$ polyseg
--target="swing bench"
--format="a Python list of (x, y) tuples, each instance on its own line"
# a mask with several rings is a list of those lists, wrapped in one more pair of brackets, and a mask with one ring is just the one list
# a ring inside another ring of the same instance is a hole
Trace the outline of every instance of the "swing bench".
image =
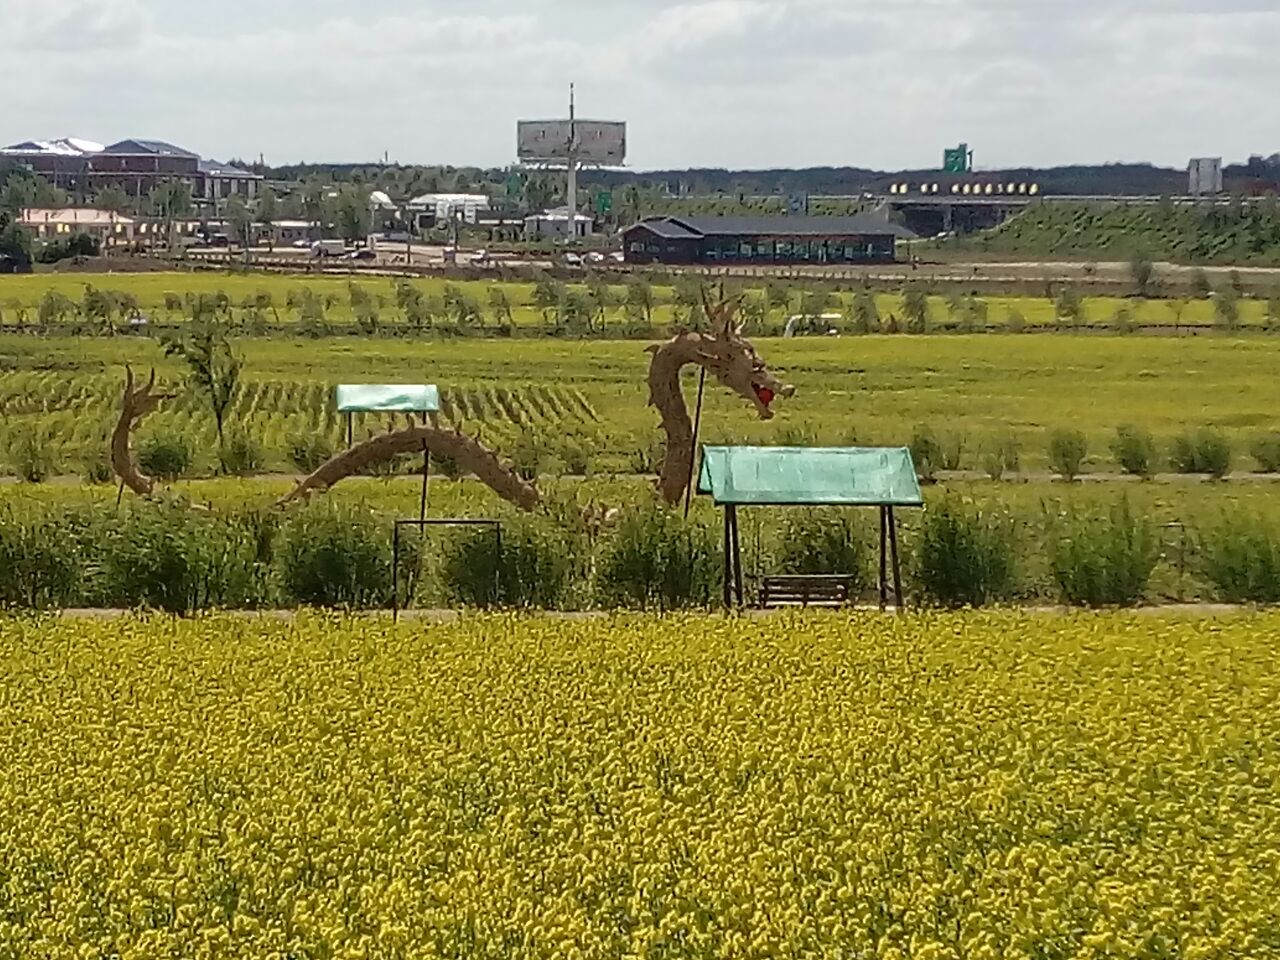
[[(895, 508), (923, 508), (923, 500), (910, 450), (900, 448), (707, 447), (703, 447), (697, 493), (711, 496), (715, 505), (724, 509), (724, 606), (742, 608), (745, 604), (738, 518), (738, 507), (850, 506), (879, 508), (880, 517), (878, 598), (882, 610), (888, 606), (890, 567), (896, 610), (904, 609)], [(761, 607), (843, 607), (853, 602), (854, 573), (822, 575), (771, 575), (761, 578), (758, 600)]]

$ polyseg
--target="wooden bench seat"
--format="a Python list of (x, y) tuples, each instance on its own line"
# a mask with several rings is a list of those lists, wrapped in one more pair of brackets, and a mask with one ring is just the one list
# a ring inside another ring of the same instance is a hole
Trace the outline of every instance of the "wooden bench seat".
[(765, 577), (761, 579), (759, 597), (761, 607), (766, 609), (791, 606), (832, 608), (843, 607), (850, 602), (854, 577), (846, 575), (779, 575)]

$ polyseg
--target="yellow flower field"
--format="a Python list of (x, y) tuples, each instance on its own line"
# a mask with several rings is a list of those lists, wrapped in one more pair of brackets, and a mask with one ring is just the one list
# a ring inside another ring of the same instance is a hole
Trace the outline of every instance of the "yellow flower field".
[(1280, 955), (1280, 614), (1201, 622), (1116, 613), (1055, 618), (1015, 612), (901, 618), (818, 616), (766, 619), (624, 617), (586, 621), (489, 616), (438, 626), (336, 618), (0, 622), (0, 958), (29, 958), (791, 957), (800, 958), (1254, 958)]

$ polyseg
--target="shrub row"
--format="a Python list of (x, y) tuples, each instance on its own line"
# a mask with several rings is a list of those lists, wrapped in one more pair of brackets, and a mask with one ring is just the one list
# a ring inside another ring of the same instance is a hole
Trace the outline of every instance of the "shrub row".
[[(151, 608), (180, 614), (208, 608), (250, 609), (298, 605), (383, 609), (392, 603), (390, 520), (363, 508), (317, 503), (288, 514), (266, 510), (224, 514), (199, 511), (177, 500), (89, 510), (54, 512), (35, 518), (0, 513), (0, 605), (18, 608), (76, 607)], [(399, 596), (473, 607), (568, 609), (599, 607), (665, 611), (712, 606), (719, 595), (723, 561), (716, 518), (704, 515), (688, 521), (657, 507), (631, 507), (612, 531), (591, 531), (577, 518), (515, 517), (503, 522), (501, 550), (492, 529), (481, 528), (443, 538), (430, 549), (414, 536), (403, 537)], [(1122, 500), (1109, 509), (1049, 519), (1042, 544), (1028, 541), (1026, 518), (985, 510), (956, 499), (944, 499), (925, 512), (904, 542), (911, 590), (920, 601), (951, 608), (1042, 598), (1083, 606), (1134, 605), (1146, 600), (1161, 551), (1159, 531)], [(1280, 603), (1280, 535), (1265, 523), (1236, 519), (1206, 528), (1193, 537), (1192, 567), (1216, 597), (1231, 602)], [(847, 511), (804, 510), (787, 516), (768, 545), (758, 548), (773, 571), (850, 575), (863, 597), (873, 588), (870, 530)]]
[[(1217, 430), (1205, 428), (1186, 432), (1172, 439), (1164, 456), (1150, 432), (1131, 423), (1118, 426), (1109, 446), (1113, 460), (1124, 473), (1145, 478), (1153, 477), (1164, 466), (1178, 474), (1204, 474), (1219, 480), (1232, 470), (1235, 451), (1229, 439)], [(967, 467), (965, 437), (959, 433), (937, 432), (927, 424), (920, 424), (914, 430), (910, 447), (920, 478), (931, 483), (940, 471), (957, 471)], [(1088, 441), (1079, 430), (1060, 429), (1050, 432), (1046, 446), (1048, 463), (1053, 474), (1072, 480), (1082, 474), (1089, 454)], [(995, 481), (1020, 469), (1021, 445), (1014, 436), (1003, 434), (990, 438), (978, 452), (981, 469)], [(1280, 432), (1264, 432), (1253, 436), (1248, 448), (1258, 473), (1280, 473)]]

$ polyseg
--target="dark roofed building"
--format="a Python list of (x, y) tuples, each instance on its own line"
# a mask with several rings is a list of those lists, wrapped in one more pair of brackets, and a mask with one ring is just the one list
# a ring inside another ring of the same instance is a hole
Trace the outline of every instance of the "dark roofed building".
[(256, 196), (263, 178), (254, 172), (235, 166), (214, 161), (202, 160), (197, 164), (200, 176), (194, 192), (195, 198), (216, 202), (234, 195), (238, 195), (246, 199), (251, 199)]
[(914, 237), (910, 231), (876, 215), (835, 217), (803, 216), (773, 217), (662, 217), (643, 220), (624, 231), (624, 252), (628, 263), (701, 264), (751, 263), (785, 265), (818, 264), (847, 264), (889, 262), (896, 258), (896, 240)]
[(168, 157), (199, 161), (199, 155), (163, 141), (130, 138), (123, 140), (102, 149), (101, 154), (114, 155)]

